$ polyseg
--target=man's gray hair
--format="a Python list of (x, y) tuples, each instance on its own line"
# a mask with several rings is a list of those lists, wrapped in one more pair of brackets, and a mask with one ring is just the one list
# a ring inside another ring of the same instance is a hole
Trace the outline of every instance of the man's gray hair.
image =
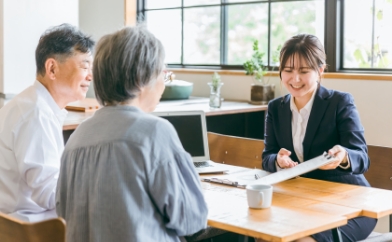
[(157, 78), (163, 69), (165, 55), (162, 43), (151, 33), (146, 28), (144, 24), (139, 24), (135, 27), (125, 27), (120, 30), (102, 37), (97, 44), (93, 65), (94, 88), (97, 100), (103, 105), (114, 105), (135, 98), (143, 87), (152, 84)]
[(45, 76), (46, 69), (45, 68), (45, 63), (48, 58), (54, 58), (58, 61), (62, 61), (71, 56), (77, 52), (84, 53), (88, 53), (93, 51), (94, 44), (95, 44), (91, 37), (85, 34), (74, 26), (66, 23), (56, 26), (47, 29), (41, 36), (39, 42), (37, 46), (35, 54), (37, 70), (37, 75)]

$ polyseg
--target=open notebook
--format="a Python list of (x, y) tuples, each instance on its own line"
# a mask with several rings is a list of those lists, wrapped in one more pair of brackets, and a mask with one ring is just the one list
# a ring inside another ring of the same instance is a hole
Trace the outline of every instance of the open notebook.
[(153, 112), (152, 114), (156, 115), (169, 121), (173, 125), (177, 132), (180, 140), (184, 148), (191, 156), (196, 169), (199, 174), (206, 173), (220, 173), (227, 171), (227, 167), (216, 163), (210, 160), (209, 153), (208, 140), (206, 122), (205, 114), (203, 110), (199, 111), (184, 111), (162, 112)]

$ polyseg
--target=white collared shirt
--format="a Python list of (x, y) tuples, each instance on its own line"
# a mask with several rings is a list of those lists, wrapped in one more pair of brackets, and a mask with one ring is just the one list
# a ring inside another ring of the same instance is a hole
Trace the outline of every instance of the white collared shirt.
[(305, 106), (300, 110), (299, 111), (296, 105), (295, 104), (294, 99), (291, 95), (290, 102), (290, 107), (292, 114), (292, 134), (294, 150), (297, 156), (299, 162), (303, 162), (304, 161), (303, 154), (303, 142), (305, 135), (308, 122), (311, 110), (313, 105), (316, 92), (316, 90), (314, 90), (314, 91), (311, 98)]
[(15, 97), (2, 108), (0, 110), (0, 212), (6, 213), (19, 218), (32, 222), (56, 216), (54, 211), (55, 205), (55, 192), (60, 164), (60, 158), (64, 148), (64, 144), (62, 132), (62, 126), (67, 113), (66, 109), (60, 109), (46, 88), (40, 82), (35, 81), (33, 85), (26, 89)]

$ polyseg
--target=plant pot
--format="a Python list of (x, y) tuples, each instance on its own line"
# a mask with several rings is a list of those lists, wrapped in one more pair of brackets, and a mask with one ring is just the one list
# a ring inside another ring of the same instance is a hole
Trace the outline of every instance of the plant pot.
[(251, 99), (250, 103), (252, 104), (259, 105), (267, 105), (269, 101), (273, 99), (275, 95), (275, 86), (274, 84), (266, 85), (262, 85), (252, 84), (251, 89)]

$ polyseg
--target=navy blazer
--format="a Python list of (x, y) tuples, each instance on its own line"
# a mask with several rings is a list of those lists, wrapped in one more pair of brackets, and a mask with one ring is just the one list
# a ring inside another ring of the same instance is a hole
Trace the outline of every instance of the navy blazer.
[[(364, 129), (361, 124), (358, 112), (355, 106), (353, 98), (350, 94), (332, 90), (319, 86), (316, 93), (306, 129), (303, 144), (304, 161), (308, 160), (320, 155), (325, 151), (327, 151), (335, 145), (340, 145), (347, 150), (350, 162), (350, 168), (344, 169), (339, 167), (333, 170), (317, 170), (301, 175), (305, 177), (351, 184), (370, 186), (363, 174), (369, 169), (370, 161), (367, 152), (367, 146), (364, 136)], [(276, 172), (276, 158), (277, 154), (282, 147), (292, 152), (290, 158), (294, 161), (299, 161), (293, 148), (292, 129), (292, 114), (290, 108), (290, 94), (273, 100), (269, 102), (265, 123), (265, 148), (262, 155), (263, 159), (262, 164), (263, 169), (270, 172)]]

